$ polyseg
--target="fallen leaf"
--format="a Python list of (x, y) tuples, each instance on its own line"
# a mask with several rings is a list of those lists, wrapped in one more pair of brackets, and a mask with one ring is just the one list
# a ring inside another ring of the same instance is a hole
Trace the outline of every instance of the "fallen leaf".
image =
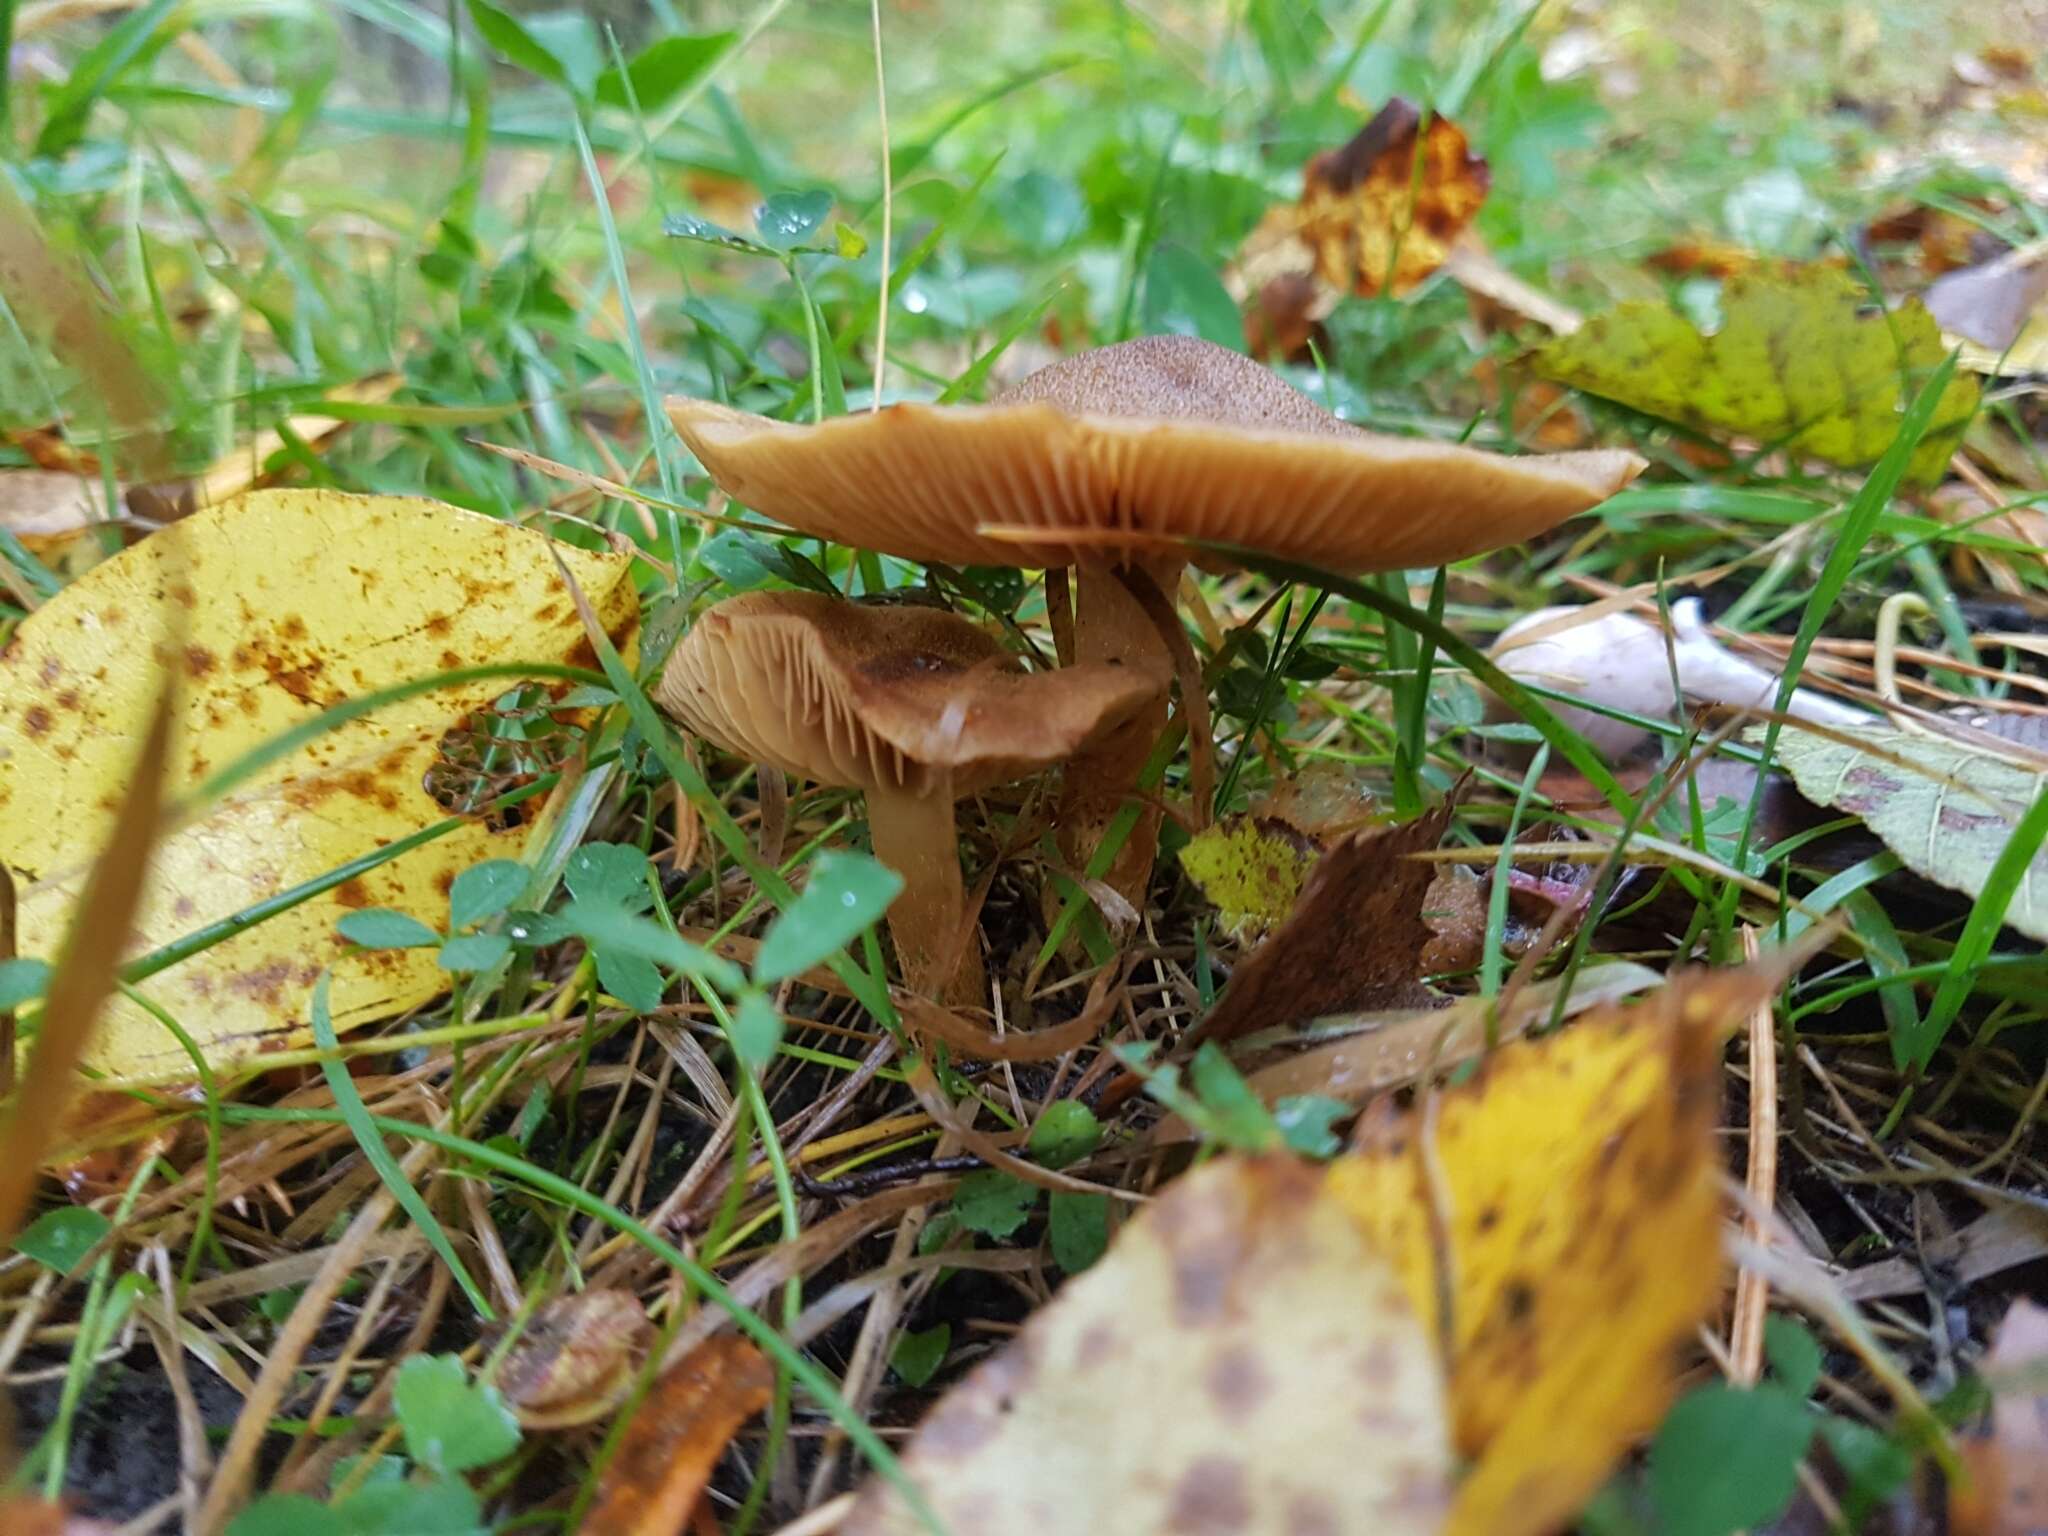
[[(1005, 1349), (950, 1390), (919, 1427), (902, 1456), (904, 1469), (951, 1531), (979, 1536), (1105, 1531), (1261, 1536), (1316, 1532), (1403, 1536), (1439, 1530), (1452, 1474), (1437, 1355), (1395, 1276), (1308, 1163), (1276, 1158), (1220, 1158), (1180, 1179), (1119, 1232), (1104, 1258), (1066, 1284)], [(901, 1495), (879, 1479), (869, 1481), (840, 1529), (843, 1536), (905, 1536), (925, 1529)]]
[[(1933, 318), (1917, 300), (1908, 300), (1886, 315), (1865, 315), (1869, 293), (1843, 270), (1811, 265), (1782, 273), (1760, 271), (1731, 277), (1722, 290), (1720, 329), (1707, 337), (1675, 308), (1660, 302), (1631, 302), (1591, 319), (1575, 334), (1552, 341), (1537, 354), (1536, 366), (1548, 376), (1655, 416), (1709, 432), (1731, 433), (1849, 467), (1873, 464), (1894, 441), (1915, 374), (1940, 364), (1945, 350)], [(1910, 477), (1925, 484), (1939, 479), (1977, 402), (1976, 383), (1959, 377), (1950, 382), (1909, 468)]]
[(1720, 1299), (1722, 1285), (1720, 1164), (1713, 1139), (1721, 1102), (1720, 1049), (1726, 1034), (1782, 981), (1780, 965), (1679, 975), (1640, 1004), (1603, 1006), (1543, 1040), (1509, 1043), (1487, 1056), (1475, 1076), (1367, 1129), (1360, 1152), (1332, 1164), (1331, 1189), (1354, 1213), (1375, 1249), (1394, 1257), (1414, 1306), (1447, 1348), (1454, 1445), (1472, 1464), (1445, 1529), (1454, 1536), (1501, 1536), (1557, 1530), (1573, 1517), (1630, 1443), (1655, 1425), (1677, 1389), (1678, 1350)]
[(1446, 865), (1436, 872), (1425, 892), (1421, 916), (1431, 935), (1420, 954), (1420, 971), (1432, 975), (1468, 970), (1480, 964), (1488, 916), (1487, 888), (1475, 871), (1463, 865)]
[(1950, 1486), (1950, 1529), (1957, 1536), (2039, 1536), (2048, 1513), (2048, 1309), (2022, 1298), (2012, 1303), (1982, 1364), (1982, 1373), (1993, 1394), (1989, 1436), (1962, 1441), (1963, 1476)]
[(1349, 765), (1320, 759), (1279, 780), (1250, 803), (1250, 811), (1256, 817), (1280, 820), (1323, 847), (1343, 835), (1385, 823), (1386, 816), (1366, 778)]
[[(1608, 709), (1676, 725), (1684, 719), (1678, 703), (1762, 710), (1773, 706), (1781, 681), (1776, 674), (1731, 652), (1714, 637), (1699, 598), (1686, 596), (1670, 604), (1670, 639), (1661, 625), (1626, 611), (1602, 612), (1600, 604), (1537, 609), (1510, 624), (1489, 652), (1510, 677)], [(1641, 726), (1573, 705), (1551, 703), (1553, 713), (1612, 762), (1649, 748), (1661, 738)], [(1825, 724), (1858, 725), (1871, 717), (1813, 690), (1795, 689), (1786, 707), (1789, 715)], [(1520, 718), (1488, 694), (1490, 718)]]
[(2029, 1204), (2001, 1203), (1957, 1231), (1936, 1236), (1911, 1253), (1860, 1267), (1840, 1276), (1837, 1284), (1842, 1295), (1855, 1303), (1925, 1292), (1930, 1269), (1940, 1273), (1959, 1289), (2048, 1256), (2048, 1212)]
[[(291, 416), (281, 429), (268, 429), (227, 453), (197, 477), (194, 487), (196, 505), (218, 504), (267, 481), (270, 459), (283, 452), (294, 438), (310, 449), (321, 449), (349, 424), (344, 418), (311, 411)], [(328, 392), (326, 400), (349, 405), (382, 403), (395, 393), (402, 379), (396, 374), (382, 374)]]
[(15, 534), (33, 553), (46, 554), (92, 526), (111, 520), (103, 486), (99, 480), (57, 470), (20, 469), (0, 471), (0, 526)]
[[(1399, 1010), (1360, 1015), (1343, 1021), (1355, 1031), (1284, 1057), (1245, 1075), (1248, 1088), (1270, 1108), (1284, 1097), (1317, 1096), (1355, 1105), (1435, 1073), (1445, 1072), (1551, 1018), (1559, 990), (1570, 989), (1562, 1010), (1565, 1019), (1662, 984), (1662, 973), (1632, 962), (1614, 961), (1582, 967), (1573, 978), (1541, 982), (1521, 989), (1503, 1012), (1498, 1001), (1470, 995), (1441, 1010)], [(1179, 1116), (1169, 1114), (1150, 1133), (1157, 1143), (1193, 1140), (1194, 1132)], [(1258, 1037), (1251, 1037), (1240, 1049), (1258, 1044)]]
[[(244, 753), (347, 699), (445, 669), (508, 662), (558, 663), (589, 654), (582, 630), (543, 535), (427, 500), (262, 490), (179, 522), (93, 568), (22, 622), (0, 659), (0, 852), (20, 887), (20, 950), (41, 957), (54, 952), (93, 854), (105, 839), (152, 691), (151, 608), (165, 600), (185, 609), (181, 693), (166, 790), (175, 800)], [(487, 677), (385, 705), (298, 748), (165, 836), (127, 953), (148, 951), (363, 856), (451, 814), (424, 786), (442, 760), (444, 737), (514, 687), (513, 679)], [(431, 950), (349, 951), (333, 924), (349, 908), (384, 905), (444, 925), (451, 877), (492, 855), (516, 856), (524, 836), (516, 817), (481, 818), (185, 960), (139, 984), (220, 1063), (252, 1056), (280, 1031), (299, 1029), (314, 979), (331, 966), (337, 1029), (401, 1012), (446, 988)], [(114, 1079), (190, 1074), (189, 1058), (149, 1012), (121, 999), (110, 1007), (85, 1062)], [(625, 635), (638, 610), (626, 556), (561, 550), (608, 627)]]
[(595, 1288), (556, 1298), (536, 1312), (497, 1374), (495, 1383), (524, 1426), (531, 1428), (563, 1428), (594, 1421), (615, 1407), (629, 1387), (640, 1356), (651, 1338), (652, 1328), (644, 1307), (632, 1293), (614, 1288)]
[[(1786, 726), (1777, 739), (1777, 757), (1807, 800), (1857, 815), (1917, 875), (1949, 889), (1976, 897), (2023, 814), (2048, 782), (2048, 766), (2022, 761), (2023, 753), (2001, 754), (1995, 739), (1969, 740), (1875, 722), (1863, 725), (1833, 727), (1827, 736)], [(2048, 847), (2037, 852), (2005, 911), (2005, 922), (2026, 936), (2048, 943)]]
[(1318, 275), (1326, 282), (1362, 296), (1405, 293), (1439, 268), (1486, 198), (1490, 179), (1485, 161), (1471, 152), (1463, 132), (1448, 118), (1432, 115), (1424, 125), (1422, 114), (1407, 101), (1395, 97), (1342, 148), (1315, 156), (1307, 165), (1298, 213), (1299, 238), (1312, 250)]
[(115, 1524), (80, 1514), (63, 1503), (54, 1503), (24, 1496), (10, 1496), (0, 1499), (0, 1536), (113, 1536), (120, 1528)]
[(662, 1374), (627, 1426), (623, 1440), (602, 1481), (597, 1501), (580, 1528), (581, 1536), (671, 1536), (682, 1528), (702, 1493), (719, 1458), (738, 1429), (769, 1402), (774, 1382), (773, 1370), (753, 1344), (730, 1333), (705, 1340)]
[(1454, 809), (1454, 798), (1400, 826), (1354, 834), (1335, 844), (1315, 865), (1300, 900), (1287, 921), (1238, 964), (1216, 1008), (1183, 1038), (1188, 1048), (1205, 1040), (1223, 1042), (1249, 1031), (1343, 1012), (1427, 1004), (1430, 995), (1420, 982), (1422, 953), (1433, 937), (1420, 912), (1435, 871), (1406, 855), (1438, 846)]
[(1208, 902), (1216, 907), (1223, 931), (1237, 942), (1251, 942), (1285, 920), (1294, 909), (1319, 852), (1318, 845), (1282, 819), (1233, 814), (1196, 834), (1178, 855), (1183, 870)]
[(2018, 375), (2048, 370), (2048, 241), (2039, 241), (1981, 265), (1950, 273), (1932, 283), (1923, 297), (1926, 308), (1943, 329), (1946, 343), (1960, 347), (1959, 365), (1972, 371), (1993, 375)]
[(1342, 147), (1315, 155), (1306, 165), (1299, 201), (1272, 208), (1244, 241), (1226, 279), (1235, 297), (1250, 301), (1245, 323), (1248, 349), (1256, 356), (1294, 357), (1304, 350), (1343, 293), (1405, 295), (1441, 266), (1485, 199), (1490, 179), (1485, 161), (1471, 153), (1463, 132), (1449, 119), (1432, 116), (1425, 126), (1421, 112), (1404, 99), (1393, 98)]

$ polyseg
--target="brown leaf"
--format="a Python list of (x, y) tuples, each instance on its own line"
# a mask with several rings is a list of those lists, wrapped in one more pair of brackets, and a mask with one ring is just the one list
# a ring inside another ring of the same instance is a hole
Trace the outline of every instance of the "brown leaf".
[[(1412, 1536), (1438, 1531), (1448, 1501), (1449, 1461), (1440, 1363), (1384, 1257), (1372, 1251), (1313, 1165), (1278, 1157), (1219, 1159), (1179, 1180), (1120, 1231), (1108, 1254), (1030, 1319), (1013, 1342), (951, 1390), (915, 1433), (901, 1462), (948, 1529), (962, 1536), (1037, 1536), (1057, 1532), (1121, 1532), (1189, 1536), (1287, 1536), (1349, 1532)], [(867, 1484), (841, 1528), (841, 1536), (907, 1536), (925, 1529), (899, 1493), (877, 1479)]]
[(1994, 1395), (1989, 1436), (1962, 1443), (1964, 1475), (1950, 1490), (1950, 1527), (1955, 1536), (2037, 1536), (2048, 1520), (2048, 1309), (2021, 1298), (2012, 1304), (1983, 1363), (1983, 1374)]
[(683, 1527), (727, 1444), (743, 1423), (766, 1405), (773, 1389), (773, 1371), (753, 1344), (730, 1334), (707, 1339), (663, 1375), (634, 1415), (619, 1450), (605, 1476), (598, 1501), (580, 1528), (582, 1536), (671, 1536)]
[(1476, 872), (1463, 865), (1447, 865), (1438, 871), (1426, 889), (1422, 913), (1424, 924), (1432, 933), (1421, 954), (1421, 970), (1427, 975), (1472, 969), (1481, 961), (1488, 912), (1486, 890)]
[(101, 481), (57, 470), (25, 469), (0, 472), (0, 525), (16, 535), (33, 552), (44, 555), (94, 524), (109, 521), (110, 515)]
[(1366, 297), (1407, 292), (1435, 271), (1483, 203), (1490, 183), (1485, 161), (1471, 152), (1462, 131), (1447, 118), (1432, 117), (1425, 128), (1417, 108), (1395, 97), (1349, 142), (1308, 162), (1299, 213), (1300, 237), (1313, 253), (1316, 271), (1324, 281)]
[(1290, 919), (1238, 965), (1217, 1007), (1185, 1037), (1187, 1046), (1203, 1040), (1227, 1041), (1246, 1032), (1348, 1011), (1428, 1005), (1431, 997), (1421, 985), (1422, 953), (1433, 937), (1420, 912), (1433, 872), (1430, 866), (1406, 855), (1437, 846), (1449, 824), (1456, 794), (1411, 822), (1380, 831), (1357, 833), (1338, 843), (1318, 862)]
[(595, 1288), (555, 1299), (537, 1312), (497, 1375), (496, 1385), (528, 1428), (560, 1428), (594, 1421), (615, 1406), (630, 1384), (634, 1368), (653, 1331), (644, 1307), (631, 1292), (610, 1288)]
[(1432, 118), (1425, 129), (1414, 105), (1395, 97), (1344, 146), (1315, 156), (1306, 164), (1299, 202), (1270, 209), (1243, 242), (1228, 278), (1233, 292), (1248, 303), (1245, 321), (1247, 347), (1255, 357), (1302, 357), (1343, 293), (1404, 295), (1441, 266), (1485, 199), (1489, 181), (1486, 163), (1470, 151), (1463, 133), (1448, 119)]

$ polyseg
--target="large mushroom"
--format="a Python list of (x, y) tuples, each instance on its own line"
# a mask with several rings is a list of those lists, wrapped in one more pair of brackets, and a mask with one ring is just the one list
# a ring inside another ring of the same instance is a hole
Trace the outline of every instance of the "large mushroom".
[(1145, 674), (1098, 665), (1027, 673), (993, 636), (957, 614), (919, 606), (868, 606), (806, 592), (762, 591), (727, 599), (706, 611), (676, 645), (652, 694), (662, 708), (725, 750), (821, 783), (864, 793), (874, 852), (906, 882), (890, 913), (890, 927), (909, 985), (952, 1002), (985, 1002), (980, 955), (965, 927), (963, 882), (954, 819), (954, 800), (1035, 773), (1086, 749), (1151, 705), (1159, 685)]
[[(1079, 567), (1074, 639), (1076, 662), (1128, 666), (1161, 685), (1151, 711), (1068, 767), (1061, 813), (1061, 846), (1082, 864), (1130, 792), (1162, 726), (1172, 654), (1139, 584), (1148, 581), (1172, 599), (1190, 540), (1233, 544), (1347, 575), (1437, 565), (1521, 541), (1597, 504), (1633, 479), (1643, 462), (1625, 450), (1510, 457), (1434, 441), (1373, 434), (1346, 423), (1244, 355), (1191, 337), (1153, 336), (1087, 351), (1037, 371), (984, 407), (905, 404), (801, 427), (702, 400), (671, 400), (668, 411), (679, 433), (728, 495), (770, 518), (808, 534), (921, 562)], [(1141, 816), (1108, 881), (1133, 900), (1140, 894), (1156, 848), (1157, 812)]]

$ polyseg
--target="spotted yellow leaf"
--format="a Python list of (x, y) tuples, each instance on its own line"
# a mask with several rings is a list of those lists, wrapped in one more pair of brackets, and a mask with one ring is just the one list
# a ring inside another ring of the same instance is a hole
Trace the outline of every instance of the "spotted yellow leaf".
[(1720, 1099), (1720, 1046), (1727, 1032), (1776, 987), (1776, 971), (1755, 969), (1682, 975), (1640, 1003), (1602, 1007), (1542, 1040), (1511, 1043), (1494, 1052), (1473, 1078), (1367, 1130), (1364, 1148), (1332, 1165), (1329, 1187), (1403, 1276), (1412, 1302), (1446, 1350), (1454, 1444), (1472, 1462), (1445, 1529), (1454, 1536), (1533, 1536), (1567, 1524), (1632, 1441), (1655, 1426), (1675, 1391), (1678, 1349), (1714, 1306), (1721, 1290), (1721, 1170), (1713, 1139)]
[(1182, 869), (1217, 910), (1224, 931), (1238, 939), (1253, 938), (1284, 921), (1296, 906), (1309, 873), (1320, 854), (1320, 847), (1282, 820), (1240, 815), (1228, 817), (1194, 835), (1178, 854)]
[[(19, 952), (55, 955), (85, 874), (107, 837), (134, 744), (167, 660), (181, 680), (167, 791), (174, 801), (242, 754), (349, 698), (443, 671), (486, 664), (591, 662), (588, 644), (545, 535), (423, 499), (262, 490), (195, 514), (101, 563), (30, 615), (0, 655), (0, 851), (20, 891)], [(426, 784), (451, 730), (516, 685), (500, 677), (453, 684), (386, 706), (318, 736), (171, 830), (158, 851), (129, 954), (139, 955), (346, 865), (450, 815)], [(435, 928), (446, 924), (452, 877), (487, 857), (517, 857), (522, 829), (477, 819), (203, 951), (140, 984), (219, 1064), (302, 1028), (313, 980), (332, 966), (334, 1022), (342, 1029), (425, 1002), (446, 985), (431, 949), (349, 953), (334, 924), (351, 907), (394, 907)], [(150, 1012), (121, 1000), (106, 1015), (85, 1062), (114, 1079), (189, 1074), (189, 1058)], [(638, 615), (627, 556), (557, 548), (609, 631), (623, 637)]]
[[(1915, 390), (1946, 352), (1937, 325), (1917, 299), (1884, 314), (1865, 314), (1869, 293), (1838, 267), (1811, 266), (1780, 271), (1764, 268), (1731, 276), (1723, 289), (1721, 326), (1709, 336), (1668, 304), (1628, 302), (1547, 344), (1536, 356), (1539, 372), (1658, 417), (1709, 432), (1733, 433), (1848, 467), (1872, 464), (1890, 447)], [(1959, 376), (1948, 384), (1907, 473), (1926, 484), (1940, 477), (1978, 400), (1977, 383)]]
[[(903, 1468), (950, 1531), (977, 1536), (1041, 1536), (1050, 1532), (1229, 1532), (1233, 1536), (1424, 1536), (1441, 1528), (1452, 1469), (1438, 1360), (1396, 1277), (1310, 1165), (1283, 1158), (1220, 1159), (1180, 1179), (1121, 1231), (1103, 1260), (1068, 1282), (1000, 1353), (974, 1370), (924, 1420), (902, 1455)], [(873, 1480), (839, 1529), (843, 1536), (908, 1536), (928, 1529), (897, 1490)]]

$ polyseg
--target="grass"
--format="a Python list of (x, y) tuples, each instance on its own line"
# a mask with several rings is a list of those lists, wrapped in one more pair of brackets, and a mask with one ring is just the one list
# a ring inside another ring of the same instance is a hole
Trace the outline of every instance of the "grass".
[[(135, 1087), (81, 1141), (72, 1187), (117, 1223), (72, 1277), (0, 1262), (0, 1365), (15, 1383), (24, 1475), (111, 1517), (224, 1515), (237, 1494), (178, 1482), (230, 1429), (191, 1382), (276, 1380), (272, 1421), (232, 1440), (235, 1478), (319, 1498), (400, 1443), (391, 1387), (408, 1352), (501, 1359), (543, 1303), (598, 1287), (639, 1294), (667, 1338), (725, 1305), (777, 1365), (775, 1407), (727, 1454), (711, 1493), (728, 1530), (769, 1530), (847, 1482), (929, 1398), (886, 1370), (891, 1333), (953, 1326), (940, 1384), (1036, 1302), (1054, 1273), (976, 1268), (976, 1255), (1035, 1246), (1041, 1219), (998, 1241), (967, 1227), (945, 1181), (974, 1119), (1020, 1131), (1122, 1069), (1107, 1040), (1045, 1063), (910, 1062), (873, 925), (772, 989), (747, 968), (821, 847), (862, 841), (845, 795), (794, 785), (786, 809), (750, 766), (688, 750), (636, 685), (697, 604), (764, 582), (943, 598), (1049, 654), (1045, 589), (1006, 570), (939, 570), (766, 532), (717, 498), (659, 410), (674, 392), (808, 420), (891, 399), (978, 399), (1059, 353), (1169, 326), (1235, 334), (1219, 275), (1261, 215), (1392, 92), (1453, 117), (1492, 167), (1477, 231), (1503, 267), (1585, 310), (1657, 295), (1711, 315), (1714, 280), (1651, 260), (1687, 242), (1731, 241), (1775, 258), (1848, 253), (1894, 293), (1925, 281), (1915, 247), (1871, 249), (1858, 233), (1903, 202), (1943, 211), (1990, 248), (2048, 234), (2038, 171), (2013, 152), (2026, 94), (1957, 87), (1951, 56), (2030, 37), (2027, 9), (1820, 8), (1779, 0), (1702, 23), (1666, 0), (1588, 17), (1550, 7), (1243, 0), (1204, 6), (894, 0), (882, 7), (720, 3), (441, 9), (383, 0), (157, 0), (94, 17), (0, 0), (14, 44), (0, 131), (0, 637), (121, 540), (110, 530), (54, 547), (8, 524), (6, 476), (58, 444), (169, 492), (271, 429), (277, 482), (429, 497), (639, 553), (640, 650), (545, 672), (601, 708), (582, 750), (514, 780), (497, 813), (568, 788), (533, 828), (520, 911), (547, 912), (579, 848), (608, 843), (653, 857), (626, 948), (670, 972), (653, 1007), (561, 933), (521, 942), (446, 999), (359, 1037), (305, 1041), (183, 1093)], [(1486, 641), (1527, 609), (1639, 587), (1657, 601), (1698, 589), (1727, 628), (1778, 642), (1793, 666), (1852, 668), (1887, 595), (1919, 592), (1946, 666), (1907, 669), (1935, 703), (2024, 699), (2040, 656), (1985, 633), (2041, 630), (2048, 568), (2018, 523), (2045, 481), (2035, 397), (2006, 390), (1973, 423), (1966, 454), (1996, 498), (1960, 512), (1899, 482), (1946, 372), (1868, 472), (1737, 453), (1597, 400), (1547, 397), (1522, 365), (1530, 334), (1485, 323), (1441, 274), (1402, 299), (1346, 300), (1289, 378), (1361, 424), (1506, 450), (1544, 447), (1547, 431), (1635, 447), (1653, 466), (1635, 488), (1539, 542), (1450, 570), (1353, 583), (1261, 560), (1200, 583), (1215, 629), (1191, 628), (1226, 753), (1214, 811), (1232, 814), (1306, 767), (1341, 768), (1406, 816), (1478, 768), (1451, 842), (1492, 874), (1472, 964), (1442, 985), (1497, 994), (1531, 936), (1502, 836), (1585, 841), (1599, 914), (1557, 950), (1569, 967), (1598, 949), (1664, 964), (1739, 953), (1736, 929), (1846, 914), (1848, 930), (1784, 998), (1788, 1199), (1835, 1260), (1916, 1254), (1930, 1214), (1963, 1225), (1986, 1181), (2041, 1200), (2042, 960), (1999, 925), (2048, 820), (2039, 800), (1975, 904), (1903, 885), (1889, 854), (1776, 818), (1767, 780), (1724, 804), (1672, 768), (1693, 751), (1739, 765), (1760, 748), (1657, 720), (1668, 763), (1653, 777), (1611, 763), (1485, 657)], [(1023, 794), (962, 808), (970, 868), (994, 867), (983, 919), (1018, 1029), (1069, 1019), (1110, 962), (1125, 1047), (1193, 1024), (1232, 953), (1166, 858), (1136, 928), (1109, 919), (1053, 856)], [(475, 1484), (505, 1529), (557, 1529), (595, 1497), (632, 1406), (572, 1434), (535, 1432)], [(1936, 1397), (2009, 1294), (1994, 1280), (1940, 1298), (1941, 1329), (1886, 1303), (1865, 1321)], [(128, 988), (463, 823), (454, 817), (124, 965)], [(173, 798), (182, 817), (339, 724), (479, 668), (349, 700)], [(945, 1248), (962, 1262), (909, 1275), (892, 1325), (807, 1321), (836, 1287)], [(1147, 1186), (1136, 1098), (1074, 1174), (1123, 1195)], [(1589, 1518), (1615, 1532), (1661, 1528), (1632, 1469)], [(374, 1257), (346, 1229), (381, 1180), (403, 1210)], [(177, 1446), (112, 1457), (99, 1427), (174, 1419)], [(1922, 1072), (1899, 1072), (1891, 1042), (1944, 1037)], [(1190, 792), (1183, 751), (1151, 764), (1170, 803)], [(722, 971), (675, 948), (679, 937), (738, 948)], [(129, 495), (122, 536), (150, 526), (164, 504)], [(1837, 1355), (1846, 1417), (1870, 1375)], [(526, 740), (509, 724), (481, 748), (490, 768)], [(236, 1277), (273, 1264), (295, 1279), (245, 1294)], [(1508, 700), (1515, 725), (1482, 714), (1478, 684)], [(83, 287), (23, 282), (51, 261)], [(389, 398), (333, 398), (389, 374)], [(169, 1281), (137, 1302), (130, 1271)]]

